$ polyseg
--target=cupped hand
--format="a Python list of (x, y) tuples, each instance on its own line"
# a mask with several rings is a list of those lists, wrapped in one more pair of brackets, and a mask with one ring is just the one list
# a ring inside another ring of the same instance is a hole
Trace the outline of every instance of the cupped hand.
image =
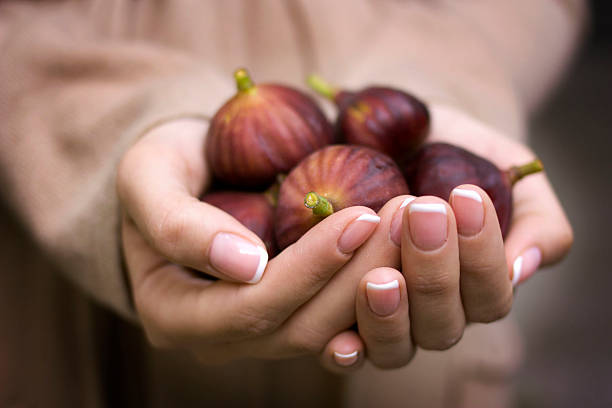
[[(297, 242), (269, 261), (262, 241), (229, 215), (197, 199), (207, 187), (208, 178), (202, 150), (206, 125), (201, 121), (184, 119), (167, 123), (151, 130), (126, 153), (118, 169), (117, 188), (123, 211), (122, 244), (136, 310), (148, 338), (156, 346), (190, 350), (205, 363), (215, 363), (248, 357), (274, 359), (321, 353), (331, 338), (351, 325), (354, 319), (354, 295), (347, 305), (349, 318), (337, 318), (330, 326), (330, 315), (343, 315), (327, 307), (324, 299), (316, 297), (335, 275), (343, 273), (357, 249), (363, 245), (377, 229), (380, 218), (366, 207), (351, 207), (330, 216), (313, 228)], [(344, 293), (349, 293), (358, 282), (348, 282), (349, 287), (339, 288)], [(311, 304), (320, 305), (307, 314), (303, 312), (304, 307)], [(208, 280), (202, 272), (218, 277), (218, 281)]]
[[(200, 155), (203, 137), (192, 129), (179, 138), (179, 132), (153, 132), (127, 154), (119, 172), (118, 187), (126, 212), (123, 230), (125, 251), (137, 308), (153, 343), (189, 348), (207, 362), (244, 357), (277, 358), (320, 353), (323, 366), (341, 373), (359, 368), (367, 358), (379, 367), (390, 368), (406, 365), (415, 353), (413, 342), (425, 349), (446, 349), (458, 341), (467, 322), (489, 322), (502, 317), (511, 309), (512, 285), (526, 280), (539, 266), (558, 261), (571, 247), (571, 228), (543, 173), (521, 181), (514, 189), (514, 213), (510, 231), (504, 246), (493, 206), (485, 192), (473, 185), (458, 186), (447, 203), (433, 197), (396, 197), (379, 211), (380, 225), (341, 261), (334, 260), (334, 249), (325, 256), (325, 249), (338, 248), (340, 232), (369, 210), (356, 207), (332, 215), (262, 269), (262, 257), (249, 263), (249, 273), (235, 273), (236, 263), (219, 268), (210, 257), (216, 233), (231, 233), (261, 249), (261, 241), (232, 217), (195, 199), (206, 186), (206, 169)], [(454, 109), (433, 107), (434, 124), (430, 140), (454, 143), (485, 156), (503, 169), (534, 158), (528, 149)], [(308, 282), (300, 290), (281, 297), (283, 283), (263, 285), (274, 280), (266, 276), (285, 276), (284, 286), (305, 277)], [(222, 278), (214, 284), (190, 272), (184, 266)], [(444, 236), (440, 245), (430, 227), (437, 220)], [(256, 282), (264, 269), (266, 278), (258, 285), (236, 285), (231, 281)], [(229, 311), (216, 320), (212, 317), (217, 310)], [(177, 154), (168, 156), (168, 146), (173, 146)], [(206, 310), (205, 316), (192, 312), (198, 308)], [(349, 330), (356, 320), (360, 332)], [(272, 298), (279, 301), (272, 306), (265, 305)], [(150, 158), (171, 156), (159, 162)], [(326, 242), (316, 249), (314, 242)], [(251, 298), (244, 293), (260, 293)], [(204, 125), (192, 123), (183, 127)]]
[[(558, 262), (569, 250), (573, 242), (572, 228), (544, 172), (522, 179), (513, 188), (513, 213), (508, 237), (503, 241), (494, 206), (485, 191), (474, 185), (458, 185), (446, 200), (435, 197), (406, 197), (388, 225), (390, 240), (401, 249), (401, 272), (386, 270), (387, 280), (367, 274), (358, 289), (356, 306), (359, 334), (344, 331), (330, 342), (331, 346), (345, 351), (357, 349), (366, 354), (380, 367), (390, 368), (404, 365), (415, 350), (406, 351), (406, 336), (398, 335), (408, 326), (392, 320), (399, 314), (408, 312), (412, 339), (419, 348), (439, 350), (447, 349), (459, 341), (467, 324), (471, 322), (492, 322), (505, 316), (512, 307), (514, 286), (524, 283), (540, 267)], [(531, 161), (535, 156), (526, 146), (503, 135), (461, 111), (446, 106), (431, 106), (433, 125), (429, 141), (455, 144), (489, 159), (502, 170)], [(367, 319), (375, 314), (364, 305), (371, 299), (378, 299), (385, 305), (384, 310), (390, 311), (392, 303), (398, 310), (374, 324)], [(384, 216), (381, 225), (373, 237), (355, 256), (353, 262), (376, 241), (376, 234), (383, 234)], [(392, 327), (379, 325), (386, 320), (393, 321)], [(407, 303), (405, 312), (403, 303), (395, 303), (398, 297)], [(376, 289), (372, 283), (385, 281)]]

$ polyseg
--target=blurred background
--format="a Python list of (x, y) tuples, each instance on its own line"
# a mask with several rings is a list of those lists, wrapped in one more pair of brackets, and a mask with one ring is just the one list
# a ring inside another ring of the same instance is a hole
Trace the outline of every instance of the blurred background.
[[(575, 231), (575, 246), (564, 262), (539, 273), (519, 290), (512, 314), (519, 322), (524, 335), (525, 360), (517, 378), (514, 404), (516, 408), (612, 407), (612, 270), (606, 257), (612, 254), (612, 217), (608, 214), (612, 196), (612, 1), (592, 1), (592, 27), (584, 46), (559, 87), (531, 122), (531, 144), (547, 166), (548, 174), (566, 209)], [(93, 377), (80, 381), (88, 385), (80, 392), (91, 395), (102, 394), (106, 401), (132, 401), (131, 406), (143, 405), (147, 398), (161, 399), (162, 390), (150, 397), (136, 394), (148, 380), (137, 367), (147, 365), (145, 340), (137, 329), (70, 289), (70, 285), (50, 272), (38, 276), (34, 286), (9, 291), (0, 286), (0, 297), (20, 306), (20, 313), (11, 314), (0, 307), (0, 330), (20, 331), (22, 340), (19, 349), (28, 351), (19, 356), (20, 366), (6, 370), (6, 355), (0, 354), (0, 384), (10, 384), (18, 378), (26, 378), (33, 384), (48, 384), (59, 392), (62, 377), (75, 381), (81, 374), (78, 369), (84, 362), (96, 367), (100, 373), (114, 373), (112, 378), (107, 374), (100, 389)], [(4, 253), (0, 257), (0, 271), (10, 272), (10, 265), (24, 265), (24, 269), (44, 269), (24, 252)], [(58, 361), (59, 356), (64, 355), (40, 340), (63, 326), (70, 326), (71, 330), (62, 331), (61, 348), (75, 357), (73, 362)], [(33, 322), (21, 316), (36, 316), (46, 303), (60, 303), (62, 315)], [(13, 219), (2, 219), (0, 225), (13, 240), (27, 242), (27, 237)], [(47, 289), (57, 287), (56, 293), (72, 293), (59, 299), (51, 299)], [(83, 348), (81, 340), (93, 342), (97, 348), (95, 355)], [(175, 372), (177, 384), (190, 381), (185, 373)], [(165, 366), (146, 366), (156, 377)], [(10, 395), (7, 400), (0, 400), (0, 407), (15, 406)], [(5, 273), (7, 281), (18, 279), (18, 274)], [(0, 335), (0, 351), (9, 350), (3, 343), (4, 336)], [(107, 338), (90, 338), (101, 332), (108, 333)], [(27, 371), (36, 362), (41, 370)], [(19, 288), (17, 283), (6, 287)], [(92, 328), (91, 315), (96, 317)], [(278, 371), (279, 378), (287, 373)], [(66, 322), (76, 322), (75, 327)]]
[(559, 265), (542, 271), (519, 290), (513, 312), (524, 332), (526, 353), (525, 363), (519, 375), (515, 406), (520, 408), (543, 407), (612, 407), (612, 272), (608, 256), (612, 256), (610, 204), (612, 200), (612, 54), (612, 3), (608, 1), (594, 1), (593, 6), (593, 23), (587, 42), (569, 72), (543, 109), (534, 116), (531, 125), (531, 144), (548, 168), (548, 174), (569, 216), (575, 232), (575, 245), (566, 260)]

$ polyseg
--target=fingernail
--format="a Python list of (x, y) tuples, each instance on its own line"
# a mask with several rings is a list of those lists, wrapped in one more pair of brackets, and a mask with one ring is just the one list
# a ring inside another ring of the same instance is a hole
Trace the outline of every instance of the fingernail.
[(366, 241), (380, 222), (380, 217), (370, 214), (363, 214), (351, 222), (345, 229), (338, 241), (338, 248), (345, 253), (351, 253)]
[(407, 197), (396, 211), (393, 217), (390, 228), (390, 237), (393, 243), (394, 243), (398, 246), (402, 245), (401, 244), (401, 235), (402, 219), (405, 208), (409, 203), (416, 199), (416, 197)]
[(358, 352), (356, 349), (355, 351), (345, 354), (337, 352), (334, 352), (334, 358), (337, 364), (341, 366), (350, 366), (354, 364), (358, 359)]
[(399, 306), (400, 300), (399, 283), (397, 279), (389, 282), (380, 284), (376, 283), (368, 282), (366, 286), (366, 292), (368, 304), (372, 312), (380, 316), (387, 316), (393, 314)]
[(439, 203), (412, 203), (409, 208), (409, 223), (411, 239), (415, 246), (425, 251), (431, 251), (439, 248), (444, 244), (447, 239), (447, 218), (446, 205)]
[(536, 246), (528, 249), (515, 259), (512, 270), (512, 284), (515, 286), (531, 277), (537, 270), (541, 262), (542, 257), (541, 252)]
[(268, 261), (268, 253), (264, 248), (253, 244), (249, 241), (235, 234), (220, 232), (215, 237), (211, 246), (209, 258), (211, 264), (215, 269), (231, 278), (248, 283), (256, 283), (260, 281)]
[(484, 210), (482, 198), (478, 192), (473, 190), (455, 188), (451, 194), (451, 204), (456, 218), (458, 234), (468, 237), (475, 235), (481, 231), (484, 225)]

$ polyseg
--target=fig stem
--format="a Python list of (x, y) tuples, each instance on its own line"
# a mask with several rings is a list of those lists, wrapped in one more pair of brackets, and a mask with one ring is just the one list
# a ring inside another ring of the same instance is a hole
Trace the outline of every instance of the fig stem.
[(514, 166), (509, 169), (507, 173), (509, 178), (510, 184), (513, 185), (520, 180), (528, 175), (540, 172), (544, 170), (543, 164), (540, 159), (536, 159), (532, 161), (523, 165), (518, 166)]
[(318, 216), (325, 217), (329, 216), (334, 212), (332, 204), (326, 199), (320, 195), (315, 192), (309, 192), (305, 197), (304, 201), (304, 205), (308, 208), (312, 209), (313, 214)]
[(278, 199), (280, 188), (280, 186), (284, 180), (288, 176), (285, 174), (278, 174), (275, 181), (268, 189), (264, 191), (264, 195), (268, 201), (273, 207), (277, 207), (278, 203)]
[(245, 68), (240, 68), (235, 71), (234, 76), (236, 83), (238, 91), (243, 92), (251, 90), (255, 86), (248, 72)]
[(311, 88), (316, 92), (330, 100), (335, 102), (335, 98), (339, 91), (331, 85), (318, 75), (313, 75), (308, 76), (306, 81), (310, 88)]

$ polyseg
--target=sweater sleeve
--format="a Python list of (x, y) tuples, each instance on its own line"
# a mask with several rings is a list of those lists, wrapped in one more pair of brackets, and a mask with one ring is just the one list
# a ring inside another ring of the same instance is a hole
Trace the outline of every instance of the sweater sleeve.
[(127, 317), (133, 316), (121, 260), (119, 233), (120, 210), (114, 184), (116, 165), (125, 150), (153, 124), (176, 117), (209, 117), (219, 101), (231, 94), (231, 85), (203, 61), (153, 44), (116, 35), (78, 2), (39, 4), (4, 3), (0, 8), (0, 194), (43, 252), (76, 284), (104, 304)]
[[(451, 0), (425, 1), (406, 1), (380, 0), (368, 7), (353, 5), (350, 15), (343, 6), (331, 3), (322, 17), (314, 8), (310, 11), (310, 20), (315, 27), (313, 35), (320, 46), (318, 58), (322, 74), (332, 82), (350, 89), (358, 89), (367, 84), (387, 84), (410, 91), (431, 104), (441, 104), (456, 107), (513, 138), (526, 139), (526, 117), (552, 88), (566, 68), (577, 47), (587, 14), (584, 0), (566, 0), (535, 2), (527, 0), (508, 1), (498, 0), (484, 1), (474, 0), (458, 2)], [(323, 19), (327, 24), (316, 24)]]

